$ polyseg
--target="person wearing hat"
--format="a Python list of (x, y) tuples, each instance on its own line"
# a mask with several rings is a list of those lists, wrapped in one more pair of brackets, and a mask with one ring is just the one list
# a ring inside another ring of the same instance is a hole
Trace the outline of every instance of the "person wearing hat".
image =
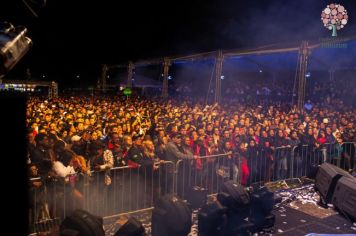
[(85, 144), (82, 140), (81, 136), (77, 135), (75, 135), (71, 137), (71, 142), (72, 144), (70, 148), (73, 151), (78, 155), (79, 155), (87, 157), (87, 154), (85, 148)]
[(50, 159), (49, 148), (50, 148), (49, 139), (47, 135), (42, 133), (40, 133), (36, 135), (35, 140), (36, 145), (32, 152), (30, 153), (30, 157), (31, 163), (35, 164), (39, 164), (40, 163), (44, 160), (48, 160)]
[(105, 148), (105, 145), (99, 140), (97, 140), (90, 143), (90, 158), (91, 166), (94, 170), (99, 171), (103, 171), (108, 170), (113, 167), (113, 155), (111, 151)]
[(180, 151), (179, 147), (181, 146), (181, 141), (182, 137), (181, 134), (177, 133), (174, 133), (172, 137), (171, 141), (168, 142), (166, 148), (166, 159), (167, 161), (171, 161), (175, 163), (179, 160), (184, 159), (195, 159), (198, 157), (188, 153), (186, 154)]
[(143, 157), (143, 153), (142, 142), (143, 136), (139, 134), (137, 134), (132, 137), (133, 144), (128, 151), (128, 165), (132, 168), (138, 168), (140, 165), (140, 161), (141, 161)]

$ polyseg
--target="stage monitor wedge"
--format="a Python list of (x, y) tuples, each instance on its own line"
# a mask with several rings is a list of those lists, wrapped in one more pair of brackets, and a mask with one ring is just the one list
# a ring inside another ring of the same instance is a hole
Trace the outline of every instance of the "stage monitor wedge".
[(332, 203), (345, 217), (349, 218), (354, 221), (356, 221), (356, 178), (352, 177), (353, 178), (345, 177), (341, 177), (337, 183), (332, 199)]
[(315, 182), (315, 186), (316, 190), (320, 193), (321, 197), (325, 202), (326, 203), (331, 203), (332, 197), (333, 196), (336, 185), (339, 179), (344, 176), (350, 178), (354, 178), (349, 173), (331, 164), (327, 163), (323, 163), (319, 168), (316, 177)]

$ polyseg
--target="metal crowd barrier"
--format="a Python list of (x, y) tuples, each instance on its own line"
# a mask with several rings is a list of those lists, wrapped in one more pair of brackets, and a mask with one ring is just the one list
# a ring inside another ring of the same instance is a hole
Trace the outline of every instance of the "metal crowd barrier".
[(190, 159), (186, 160), (180, 160), (176, 163), (175, 194), (185, 199), (187, 192), (189, 192), (191, 187), (197, 186), (208, 189), (210, 195), (217, 192), (222, 180), (226, 176), (230, 175), (230, 167), (232, 163), (231, 154), (217, 154), (219, 155), (203, 156), (198, 159), (200, 160), (194, 160)]
[(356, 160), (355, 151), (356, 143), (352, 142), (346, 142), (342, 143), (327, 143), (322, 145), (318, 147), (307, 145), (297, 146), (293, 147), (291, 155), (292, 156), (290, 169), (292, 178), (299, 178), (307, 175), (311, 167), (317, 165), (327, 162), (347, 171), (355, 167)]
[[(193, 187), (197, 186), (207, 189), (209, 194), (217, 194), (222, 183), (229, 178), (244, 185), (262, 185), (269, 182), (293, 178), (299, 178), (307, 175), (310, 167), (328, 162), (346, 170), (354, 168), (356, 163), (355, 143), (351, 142), (327, 144), (318, 147), (303, 145), (291, 147), (259, 148), (254, 152), (241, 156), (237, 153), (228, 153), (201, 157), (197, 160), (180, 160), (176, 163), (170, 162), (163, 162), (158, 169), (154, 171), (150, 168), (142, 166), (137, 168), (123, 167), (118, 167), (110, 169), (110, 176), (111, 184), (107, 185), (108, 181), (105, 172), (92, 172), (91, 177), (80, 174), (70, 177), (68, 183), (61, 179), (51, 178), (45, 179), (35, 178), (30, 180), (30, 202), (29, 219), (31, 231), (35, 232), (43, 228), (42, 222), (47, 222), (54, 219), (62, 219), (75, 208), (82, 208), (94, 214), (108, 218), (152, 208), (156, 199), (165, 194), (170, 193), (176, 194), (184, 199), (191, 193)], [(35, 187), (35, 182), (42, 182), (41, 186)]]
[[(67, 182), (62, 178), (47, 178), (49, 179), (34, 178), (30, 179), (29, 224), (30, 233), (41, 232), (52, 227), (53, 223), (50, 224), (55, 218), (57, 223), (62, 220), (76, 208), (80, 208), (99, 216), (106, 218), (117, 217), (115, 216), (153, 207), (154, 201), (165, 194), (174, 193), (174, 184), (175, 166), (173, 162), (167, 162), (160, 163), (160, 167), (156, 170), (148, 167), (141, 166), (137, 168), (132, 168), (128, 166), (112, 168), (109, 172), (110, 179), (109, 183), (105, 172), (91, 172), (91, 176), (84, 175), (79, 173), (68, 178)], [(41, 186), (35, 187), (35, 182), (41, 183)]]

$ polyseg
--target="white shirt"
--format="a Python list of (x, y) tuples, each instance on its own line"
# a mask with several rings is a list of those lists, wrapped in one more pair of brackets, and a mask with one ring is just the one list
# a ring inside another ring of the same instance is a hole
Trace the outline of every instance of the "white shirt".
[(64, 178), (68, 176), (76, 173), (73, 167), (71, 166), (64, 166), (62, 162), (58, 161), (54, 161), (52, 168), (55, 173), (60, 177), (62, 177)]

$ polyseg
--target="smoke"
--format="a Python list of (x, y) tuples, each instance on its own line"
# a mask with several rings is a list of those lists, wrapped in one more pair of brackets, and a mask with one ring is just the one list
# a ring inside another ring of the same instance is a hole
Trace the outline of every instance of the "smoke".
[[(326, 6), (328, 2), (322, 1), (313, 1), (303, 0), (299, 1), (285, 0), (268, 0), (264, 1), (238, 1), (226, 3), (225, 1), (220, 4), (220, 17), (211, 21), (211, 25), (218, 36), (220, 43), (219, 48), (223, 48), (227, 49), (231, 48), (250, 47), (258, 46), (275, 43), (279, 43), (294, 42), (298, 43), (303, 40), (317, 40), (330, 35), (330, 31), (325, 28), (322, 23), (320, 17), (321, 12)], [(351, 18), (355, 5), (340, 2), (347, 8)], [(343, 31), (346, 33), (352, 32), (348, 29), (355, 28), (350, 18), (350, 21)]]

